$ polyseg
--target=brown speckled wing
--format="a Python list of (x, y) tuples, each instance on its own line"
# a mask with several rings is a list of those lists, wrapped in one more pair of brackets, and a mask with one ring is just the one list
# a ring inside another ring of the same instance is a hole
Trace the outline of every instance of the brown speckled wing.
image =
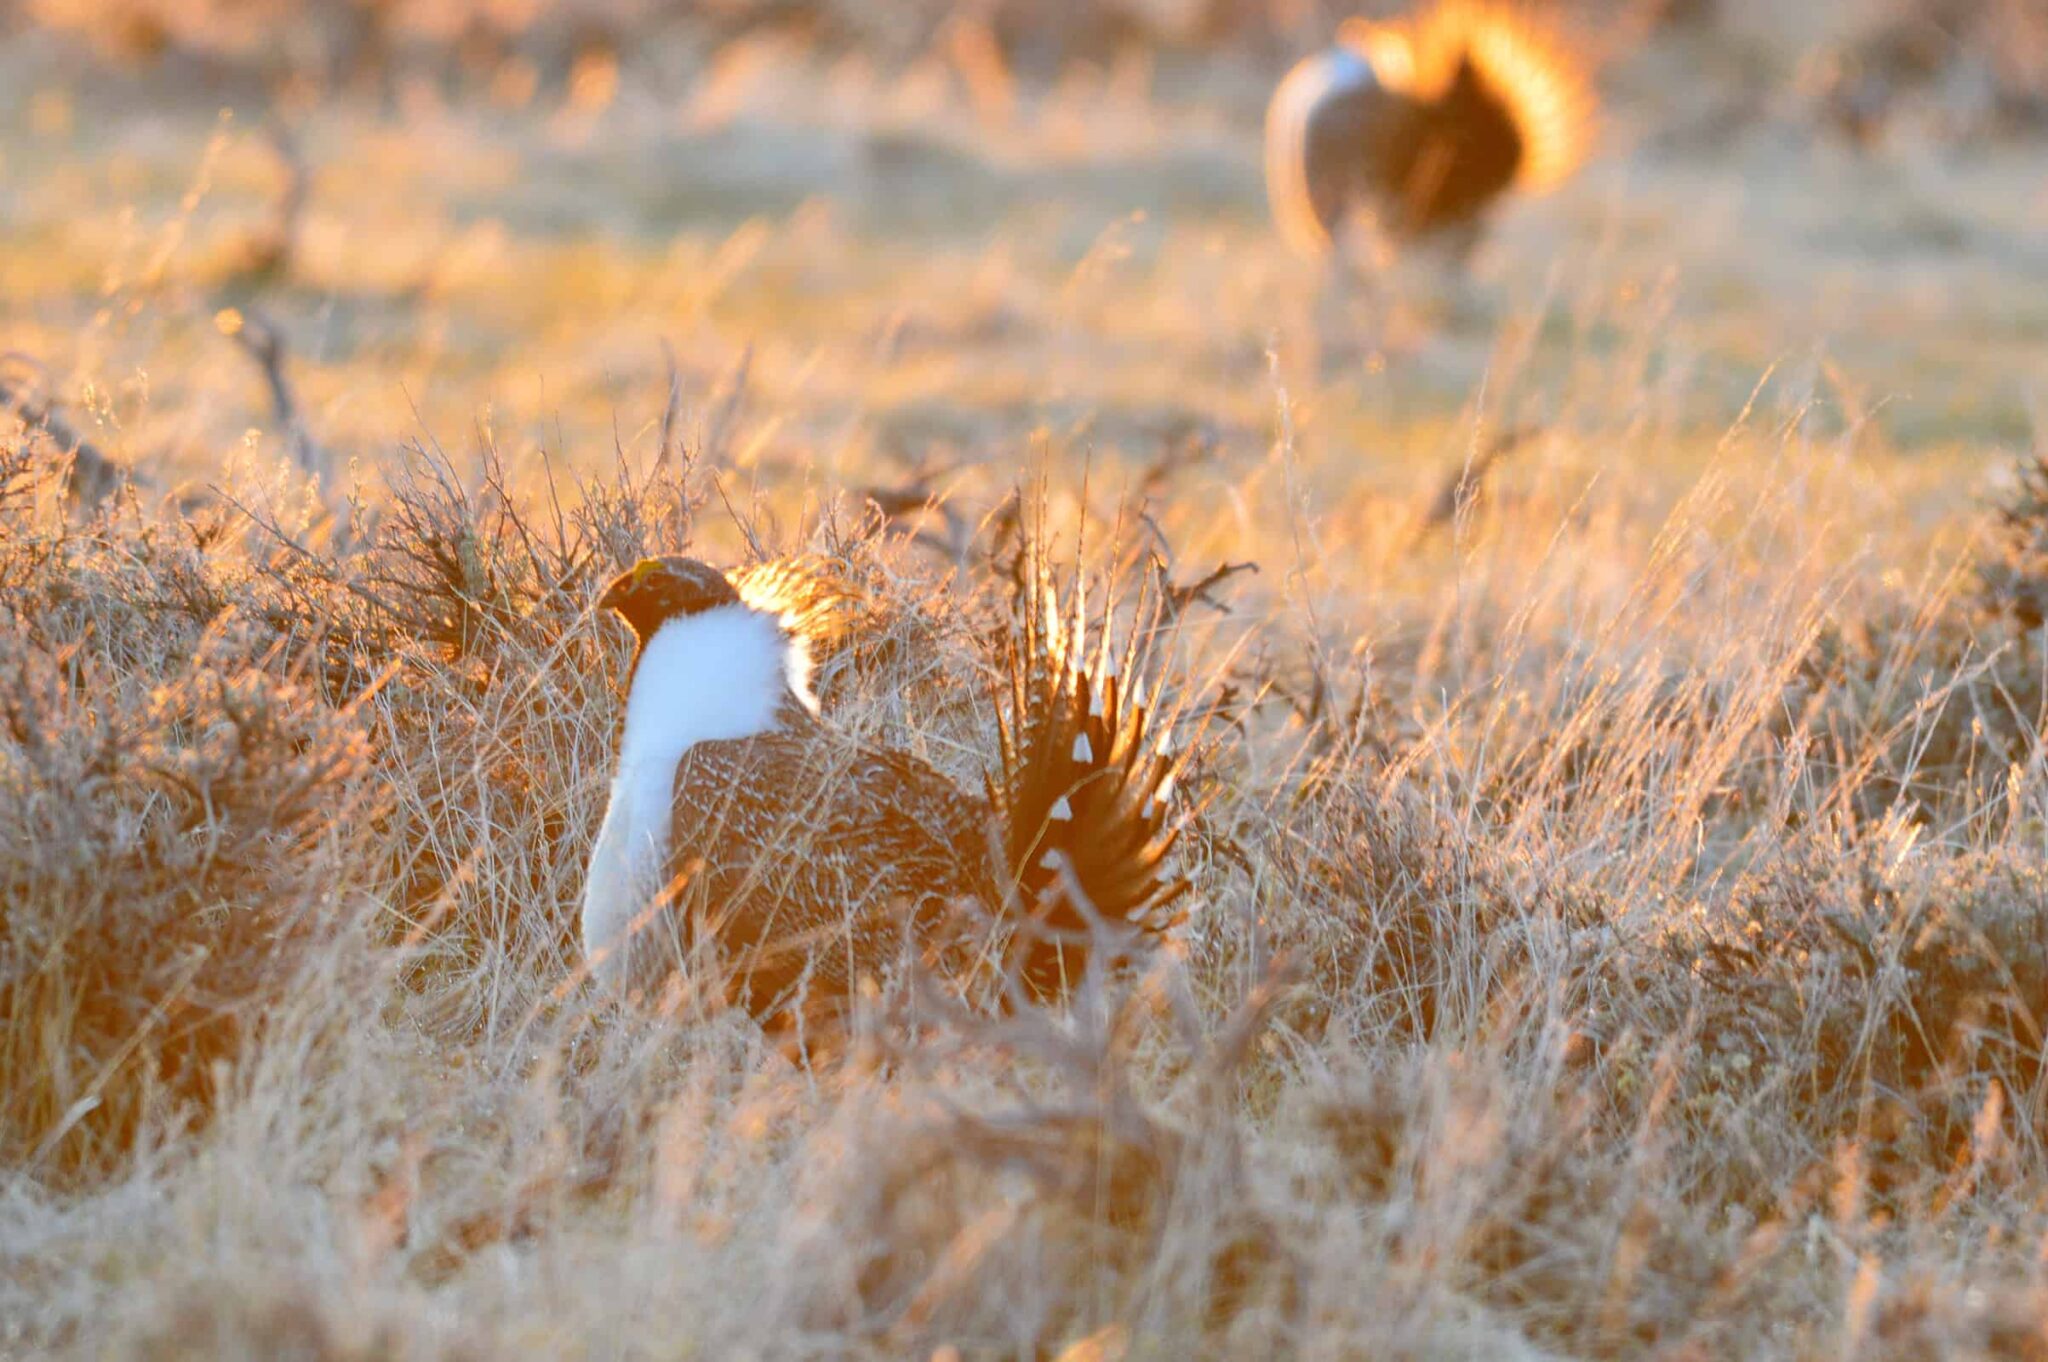
[(670, 873), (677, 877), (687, 942), (710, 945), (730, 975), (726, 994), (760, 1016), (844, 994), (861, 977), (888, 969), (958, 899), (983, 893), (987, 884), (987, 806), (959, 790), (931, 767), (906, 754), (871, 751), (827, 738), (813, 725), (731, 741), (700, 743), (689, 750), (677, 768)]

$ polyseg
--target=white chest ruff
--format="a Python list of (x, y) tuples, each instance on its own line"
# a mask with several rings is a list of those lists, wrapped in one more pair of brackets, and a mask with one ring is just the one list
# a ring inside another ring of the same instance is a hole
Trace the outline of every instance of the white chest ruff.
[(592, 973), (613, 983), (624, 975), (627, 942), (649, 912), (666, 883), (676, 770), (681, 758), (695, 743), (746, 737), (773, 729), (784, 696), (790, 694), (815, 711), (808, 684), (809, 661), (800, 644), (787, 641), (777, 621), (740, 604), (667, 621), (644, 644), (629, 693), (619, 764), (603, 823), (591, 854), (581, 912), (582, 941)]

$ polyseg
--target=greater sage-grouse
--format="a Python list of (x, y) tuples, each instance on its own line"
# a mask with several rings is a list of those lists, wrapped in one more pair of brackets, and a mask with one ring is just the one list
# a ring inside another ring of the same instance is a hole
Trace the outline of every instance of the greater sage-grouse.
[(1582, 161), (1595, 100), (1585, 66), (1560, 33), (1518, 5), (1480, 0), (1437, 0), (1427, 8), (1396, 21), (1349, 20), (1340, 29), (1336, 46), (1303, 59), (1284, 77), (1268, 107), (1264, 164), (1271, 208), (1283, 238), (1304, 256), (1325, 257), (1353, 223), (1395, 242), (1436, 239), (1461, 249), (1473, 243), (1489, 209), (1513, 188), (1539, 192), (1566, 179)]
[(582, 909), (582, 937), (592, 973), (618, 986), (644, 986), (686, 961), (720, 979), (724, 996), (764, 1018), (810, 1015), (917, 950), (931, 957), (993, 965), (1038, 998), (1057, 996), (1078, 976), (1091, 943), (1110, 937), (1131, 946), (1165, 927), (1186, 883), (1165, 870), (1177, 830), (1168, 805), (1178, 763), (1157, 729), (1160, 686), (1147, 654), (1159, 620), (1156, 604), (1113, 650), (1106, 619), (1093, 652), (1079, 584), (1063, 604), (1042, 559), (1030, 553), (1020, 611), (1006, 646), (1007, 683), (997, 697), (1000, 760), (972, 796), (911, 753), (862, 746), (821, 718), (810, 684), (812, 662), (801, 572), (745, 580), (684, 556), (646, 559), (611, 583), (598, 604), (621, 615), (637, 635), (617, 771), (590, 863)]

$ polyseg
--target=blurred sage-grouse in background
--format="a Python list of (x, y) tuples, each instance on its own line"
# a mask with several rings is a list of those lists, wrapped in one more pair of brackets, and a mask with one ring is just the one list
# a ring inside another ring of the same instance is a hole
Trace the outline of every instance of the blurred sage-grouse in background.
[(1341, 27), (1335, 47), (1301, 60), (1280, 83), (1267, 112), (1265, 160), (1268, 192), (1277, 224), (1287, 243), (1305, 256), (1323, 258), (1356, 226), (1392, 243), (1433, 240), (1461, 253), (1475, 243), (1487, 211), (1509, 190), (1543, 191), (1567, 178), (1583, 160), (1595, 101), (1585, 63), (1573, 53), (1563, 34), (1518, 5), (1474, 0), (1440, 0), (1396, 22), (1352, 19)]
[(1170, 908), (1187, 886), (1164, 871), (1177, 831), (1167, 812), (1178, 763), (1161, 740), (1149, 640), (1158, 637), (1159, 604), (1148, 596), (1121, 650), (1112, 650), (1106, 609), (1092, 657), (1084, 595), (1077, 582), (1064, 605), (1035, 546), (1028, 552), (1021, 606), (1006, 645), (1007, 683), (997, 697), (1001, 756), (981, 795), (968, 795), (915, 755), (863, 746), (823, 720), (811, 688), (811, 645), (801, 572), (727, 574), (686, 556), (646, 559), (611, 583), (598, 604), (621, 615), (637, 635), (617, 771), (588, 872), (580, 922), (589, 966), (598, 979), (627, 989), (648, 986), (688, 960), (690, 980), (721, 979), (723, 996), (765, 1019), (800, 1019), (836, 1005), (864, 977), (880, 976), (912, 950), (951, 965), (994, 965), (1036, 998), (1056, 997), (1078, 978), (1091, 944), (1116, 940), (1119, 954), (1170, 924)]

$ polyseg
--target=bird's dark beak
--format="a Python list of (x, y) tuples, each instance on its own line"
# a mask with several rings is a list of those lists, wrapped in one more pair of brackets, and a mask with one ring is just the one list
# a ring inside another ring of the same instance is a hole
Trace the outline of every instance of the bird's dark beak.
[(660, 565), (651, 559), (639, 562), (631, 569), (614, 578), (597, 600), (595, 608), (600, 611), (611, 611), (624, 614), (627, 601), (635, 589), (654, 571), (658, 570)]
[(611, 611), (616, 612), (622, 611), (624, 602), (633, 584), (632, 573), (625, 573), (614, 579), (597, 599), (594, 609), (599, 612)]

